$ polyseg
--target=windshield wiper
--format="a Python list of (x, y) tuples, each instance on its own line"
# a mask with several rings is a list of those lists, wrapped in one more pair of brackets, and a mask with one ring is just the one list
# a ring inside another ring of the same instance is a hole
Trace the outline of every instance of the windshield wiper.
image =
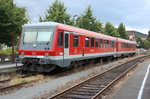
[(46, 44), (47, 44), (48, 46), (49, 42), (48, 40)]

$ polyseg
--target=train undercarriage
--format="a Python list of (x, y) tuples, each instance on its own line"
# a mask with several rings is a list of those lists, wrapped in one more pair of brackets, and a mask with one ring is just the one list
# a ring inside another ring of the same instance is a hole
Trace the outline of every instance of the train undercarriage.
[[(60, 67), (54, 64), (46, 64), (48, 63), (42, 60), (42, 63), (40, 59), (36, 59), (36, 58), (34, 59), (23, 59), (22, 62), (23, 64), (19, 70), (20, 71), (36, 72), (39, 73), (50, 73), (50, 72), (59, 68), (60, 68)], [(75, 60), (71, 62), (70, 66), (64, 67), (67, 68), (76, 68), (88, 65), (92, 66), (96, 64), (98, 65), (101, 64), (108, 62), (107, 63), (111, 61), (111, 60), (115, 60), (119, 58), (120, 57), (109, 56), (105, 57), (103, 57), (93, 58), (81, 60)], [(127, 55), (123, 55), (119, 56), (121, 57), (132, 56), (136, 54), (129, 54)]]

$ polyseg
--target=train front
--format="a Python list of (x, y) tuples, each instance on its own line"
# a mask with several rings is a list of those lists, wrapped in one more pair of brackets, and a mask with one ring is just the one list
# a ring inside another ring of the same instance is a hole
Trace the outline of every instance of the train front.
[(27, 24), (23, 26), (22, 35), (21, 34), (20, 44), (18, 49), (19, 59), (20, 57), (22, 64), (23, 62), (22, 70), (27, 71), (44, 72), (49, 72), (55, 68), (55, 66), (50, 63), (50, 56), (53, 56), (54, 51), (53, 53), (52, 48), (54, 39), (55, 27), (57, 27), (53, 24), (41, 23), (37, 23), (33, 24)]

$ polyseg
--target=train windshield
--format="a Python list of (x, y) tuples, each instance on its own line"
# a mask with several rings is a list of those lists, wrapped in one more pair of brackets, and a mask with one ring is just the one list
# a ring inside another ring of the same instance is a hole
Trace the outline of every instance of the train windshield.
[(53, 30), (51, 29), (25, 29), (23, 37), (23, 42), (26, 43), (42, 42), (48, 42), (50, 39), (53, 32)]

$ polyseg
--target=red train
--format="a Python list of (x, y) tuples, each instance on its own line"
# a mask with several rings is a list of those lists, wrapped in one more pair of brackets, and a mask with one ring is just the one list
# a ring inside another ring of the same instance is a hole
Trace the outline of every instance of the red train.
[(134, 42), (102, 34), (78, 28), (67, 25), (62, 24), (53, 22), (41, 22), (43, 23), (28, 24), (24, 25), (22, 33), (19, 47), (18, 51), (19, 55), (19, 57), (24, 65), (23, 66), (23, 70), (32, 71), (45, 72), (49, 72), (57, 67), (68, 67), (72, 65), (72, 64), (76, 64), (80, 62), (86, 61), (90, 61), (93, 59), (97, 59), (107, 57), (118, 57), (128, 55), (134, 55), (136, 51), (136, 42)]

